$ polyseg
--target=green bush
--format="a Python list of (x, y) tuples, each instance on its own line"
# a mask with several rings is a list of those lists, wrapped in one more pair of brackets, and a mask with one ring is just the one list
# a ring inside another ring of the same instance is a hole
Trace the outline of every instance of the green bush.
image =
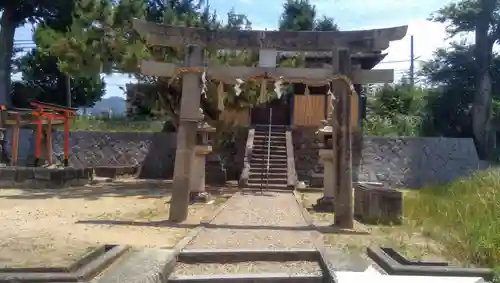
[(382, 136), (422, 136), (422, 126), (427, 114), (425, 110), (426, 104), (426, 98), (429, 92), (424, 89), (412, 87), (403, 83), (392, 86), (387, 86), (378, 91), (373, 95), (368, 97), (367, 102), (367, 116), (363, 123), (363, 130), (365, 135)]
[(131, 119), (123, 117), (115, 117), (107, 119), (105, 118), (89, 117), (91, 118), (83, 117), (79, 117), (74, 120), (70, 122), (70, 131), (93, 131), (116, 132), (161, 132), (164, 122), (160, 120), (146, 119)]
[(401, 136), (419, 136), (421, 128), (421, 121), (420, 117), (416, 116), (399, 115), (389, 118), (381, 116), (374, 115), (369, 117), (363, 121), (363, 129), (364, 135), (396, 137)]

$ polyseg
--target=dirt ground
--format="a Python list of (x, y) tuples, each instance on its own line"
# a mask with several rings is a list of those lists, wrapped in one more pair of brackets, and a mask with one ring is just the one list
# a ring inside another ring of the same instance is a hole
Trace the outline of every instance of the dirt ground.
[(122, 182), (120, 183), (109, 183), (61, 190), (23, 189), (0, 189), (0, 267), (31, 267), (66, 266), (80, 257), (90, 249), (103, 244), (121, 244), (135, 246), (171, 248), (204, 217), (211, 214), (219, 204), (223, 202), (224, 197), (217, 197), (214, 203), (205, 205), (194, 205), (190, 207), (188, 220), (184, 223), (176, 224), (167, 222), (170, 196), (164, 186), (156, 184)]
[[(332, 249), (347, 253), (356, 254), (366, 258), (366, 248), (371, 247), (389, 247), (393, 248), (407, 257), (412, 259), (419, 260), (446, 261), (458, 265), (462, 265), (454, 259), (446, 255), (446, 248), (437, 242), (424, 235), (421, 229), (413, 225), (405, 219), (402, 225), (398, 226), (368, 225), (363, 225), (363, 229), (367, 230), (371, 233), (358, 235), (346, 234), (325, 234), (325, 245)], [(322, 196), (322, 192), (310, 192), (306, 193), (301, 193), (300, 195), (305, 206), (308, 210), (317, 224), (333, 223), (334, 217), (332, 213), (317, 213), (312, 209), (312, 205)]]

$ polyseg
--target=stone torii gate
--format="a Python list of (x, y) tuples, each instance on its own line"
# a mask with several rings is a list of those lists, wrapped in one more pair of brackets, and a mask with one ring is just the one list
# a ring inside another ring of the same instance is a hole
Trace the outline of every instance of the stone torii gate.
[[(171, 77), (183, 74), (182, 94), (174, 174), (174, 186), (169, 220), (174, 221), (184, 221), (187, 216), (191, 174), (193, 174), (192, 153), (195, 147), (197, 122), (199, 118), (200, 97), (202, 90), (200, 75), (202, 73), (226, 83), (235, 84), (240, 80), (261, 78), (315, 84), (330, 85), (335, 97), (335, 127), (336, 145), (334, 154), (338, 160), (333, 172), (324, 172), (335, 177), (337, 196), (334, 225), (344, 228), (353, 228), (352, 179), (352, 136), (350, 112), (351, 108), (350, 96), (353, 83), (361, 84), (379, 82), (393, 82), (393, 70), (364, 70), (353, 68), (350, 57), (352, 53), (380, 51), (387, 49), (390, 41), (402, 39), (406, 34), (407, 26), (382, 29), (337, 32), (295, 31), (221, 30), (209, 30), (198, 28), (171, 26), (138, 20), (134, 20), (133, 27), (152, 46), (186, 47), (186, 55), (184, 64), (178, 64), (150, 61), (144, 61), (141, 65), (141, 72), (146, 75)], [(260, 62), (259, 67), (227, 66), (205, 66), (204, 61), (204, 48), (224, 50), (260, 49), (260, 55), (270, 58), (279, 51), (332, 51), (332, 65), (331, 69), (319, 68), (276, 68), (276, 62)]]

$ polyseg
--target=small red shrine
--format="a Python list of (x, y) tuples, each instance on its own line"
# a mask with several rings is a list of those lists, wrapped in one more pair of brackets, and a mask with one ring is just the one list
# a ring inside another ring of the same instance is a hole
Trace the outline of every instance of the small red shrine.
[[(12, 143), (12, 152), (11, 165), (16, 167), (17, 163), (20, 128), (23, 126), (36, 124), (35, 157), (35, 167), (38, 166), (41, 154), (41, 147), (43, 131), (43, 125), (46, 124), (46, 154), (49, 164), (52, 164), (52, 125), (64, 123), (64, 165), (66, 168), (69, 164), (69, 119), (76, 117), (77, 108), (71, 108), (53, 104), (46, 103), (38, 101), (31, 101), (30, 103), (33, 109), (17, 109), (15, 108), (6, 110), (10, 117), (14, 117)], [(30, 115), (32, 118), (23, 120), (22, 116)]]

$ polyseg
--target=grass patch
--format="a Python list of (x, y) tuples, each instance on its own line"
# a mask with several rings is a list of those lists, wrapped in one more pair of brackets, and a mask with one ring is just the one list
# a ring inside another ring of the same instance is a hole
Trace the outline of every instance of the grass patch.
[(444, 244), (455, 258), (480, 266), (486, 266), (500, 270), (500, 169), (494, 169), (486, 171), (479, 172), (468, 178), (462, 179), (440, 187), (432, 187), (421, 190), (418, 194), (408, 194), (408, 200), (405, 208), (407, 217), (423, 228), (428, 235)]
[(79, 117), (71, 122), (70, 127), (70, 131), (93, 131), (116, 132), (160, 132), (162, 129), (164, 121), (148, 119), (144, 119), (140, 120), (127, 118), (123, 117), (116, 117), (108, 119), (95, 117)]
[[(325, 243), (327, 247), (340, 251), (347, 254), (356, 254), (366, 258), (366, 248), (374, 246), (378, 246), (395, 248), (399, 252), (410, 259), (417, 260), (446, 261), (459, 266), (465, 265), (446, 253), (446, 248), (438, 242), (425, 235), (420, 227), (414, 226), (413, 222), (404, 220), (402, 224), (398, 226), (376, 225), (364, 225), (371, 233), (367, 235), (363, 234), (358, 235), (342, 234), (325, 234)], [(318, 198), (322, 196), (321, 192), (302, 193), (301, 196), (304, 206), (308, 209), (315, 223), (333, 223), (334, 219), (333, 213), (319, 213), (314, 211), (311, 207)]]

